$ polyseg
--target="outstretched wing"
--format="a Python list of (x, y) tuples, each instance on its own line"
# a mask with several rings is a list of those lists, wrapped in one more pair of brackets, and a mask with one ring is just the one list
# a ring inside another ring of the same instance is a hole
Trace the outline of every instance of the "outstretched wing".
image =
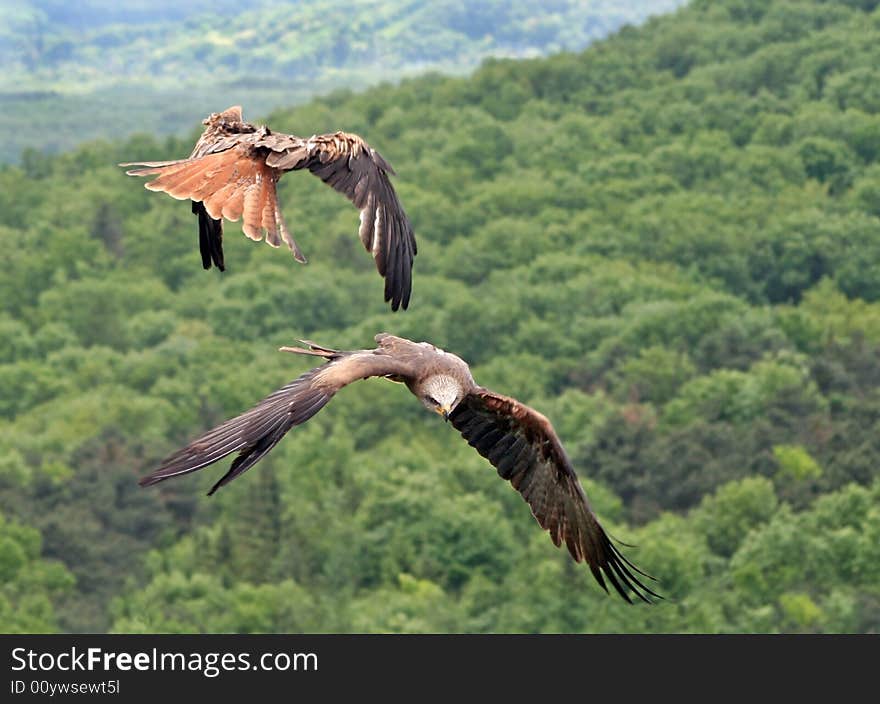
[(164, 460), (158, 469), (138, 482), (143, 486), (149, 486), (173, 477), (199, 470), (235, 452), (239, 453), (228, 471), (209, 491), (209, 495), (249, 469), (267, 454), (292, 427), (304, 423), (324, 407), (338, 390), (355, 380), (378, 376), (409, 377), (413, 371), (411, 360), (405, 355), (396, 355), (394, 348), (380, 341), (380, 347), (375, 350), (340, 352), (310, 344), (310, 349), (287, 348), (283, 350), (326, 358), (328, 363), (310, 370), (264, 399), (248, 411), (210, 430)]
[(644, 585), (634, 573), (653, 579), (626, 559), (612, 543), (593, 512), (571, 464), (549, 420), (541, 414), (516, 400), (479, 388), (463, 400), (448, 418), (470, 445), (495, 466), (500, 476), (510, 482), (526, 500), (539, 524), (546, 529), (557, 546), (564, 542), (576, 562), (586, 561), (599, 584), (607, 591), (605, 577), (626, 601), (631, 602), (629, 592), (645, 602), (650, 602), (649, 596), (661, 597)]
[(204, 120), (207, 127), (189, 158), (175, 161), (123, 163), (129, 175), (158, 177), (145, 185), (149, 189), (165, 192), (179, 199), (191, 199), (199, 221), (200, 248), (204, 268), (210, 268), (212, 262), (223, 270), (222, 239), (222, 217), (235, 222), (241, 216), (243, 232), (253, 240), (265, 239), (273, 247), (285, 241), (298, 261), (305, 262), (305, 258), (287, 228), (277, 201), (276, 182), (285, 171), (307, 169), (348, 198), (360, 211), (359, 237), (385, 280), (384, 299), (391, 302), (392, 310), (407, 309), (411, 294), (411, 270), (417, 249), (412, 226), (389, 179), (394, 172), (384, 158), (357, 135), (341, 132), (304, 139), (243, 122), (240, 107), (235, 106)]
[(411, 292), (411, 271), (417, 248), (412, 226), (388, 177), (395, 172), (381, 155), (357, 135), (338, 132), (333, 134), (313, 136), (308, 141), (273, 132), (257, 143), (272, 150), (266, 158), (267, 165), (284, 171), (306, 169), (349, 199), (360, 211), (359, 236), (365, 248), (374, 257), (378, 271), (385, 279), (384, 299), (391, 302), (392, 309), (407, 308)]
[(306, 260), (286, 227), (277, 198), (276, 184), (281, 172), (266, 165), (265, 155), (251, 145), (255, 138), (253, 133), (223, 137), (222, 144), (227, 147), (222, 150), (215, 148), (204, 155), (183, 160), (160, 162), (125, 163), (120, 165), (140, 167), (126, 171), (129, 176), (158, 176), (145, 184), (147, 189), (164, 192), (178, 199), (190, 199), (201, 205), (193, 208), (200, 218), (200, 246), (204, 264), (206, 255), (211, 256), (211, 248), (219, 244), (216, 234), (221, 217), (234, 222), (241, 218), (243, 232), (249, 238), (258, 241), (265, 235), (265, 242), (277, 248), (283, 239), (299, 262)]

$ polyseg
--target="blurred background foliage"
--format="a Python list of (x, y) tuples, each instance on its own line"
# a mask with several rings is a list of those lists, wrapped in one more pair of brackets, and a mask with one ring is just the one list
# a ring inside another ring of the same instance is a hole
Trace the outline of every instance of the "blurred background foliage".
[[(201, 116), (190, 114), (192, 134), (91, 142), (54, 157), (28, 150), (20, 164), (0, 169), (0, 244), (6, 256), (0, 286), (0, 622), (5, 631), (224, 632), (877, 632), (880, 628), (880, 70), (880, 11), (876, 0), (693, 0), (684, 10), (621, 31), (585, 50), (546, 58), (489, 60), (468, 78), (432, 74), (358, 92), (340, 91), (264, 116), (272, 128), (304, 135), (344, 128), (361, 134), (397, 167), (395, 184), (419, 236), (411, 310), (393, 315), (381, 301), (382, 283), (356, 237), (357, 213), (317, 179), (291, 174), (280, 183), (284, 211), (311, 263), (299, 267), (286, 252), (253, 244), (227, 225), (227, 273), (201, 271), (189, 206), (148, 192), (114, 165), (121, 161), (180, 157), (190, 150)], [(144, 491), (136, 480), (200, 431), (244, 409), (309, 366), (275, 349), (302, 336), (340, 349), (367, 347), (379, 330), (433, 342), (467, 359), (480, 383), (536, 406), (554, 422), (602, 521), (638, 566), (657, 576), (665, 602), (636, 608), (607, 595), (536, 525), (522, 499), (461, 439), (396, 386), (375, 380), (345, 389), (324, 412), (293, 432), (253, 471), (209, 500), (203, 494), (224, 469), (217, 467)]]
[(0, 101), (0, 128), (6, 137), (0, 145), (0, 161), (15, 162), (24, 148), (55, 152), (70, 149), (86, 139), (120, 137), (139, 130), (155, 134), (186, 134), (195, 116), (217, 111), (218, 95), (230, 104), (242, 104), (251, 117), (341, 88), (361, 88), (433, 70), (455, 75), (469, 72), (488, 56), (530, 57), (580, 49), (624, 25), (678, 7), (684, 0), (545, 0), (539, 4), (519, 0), (199, 0), (1, 0), (0, 5)]

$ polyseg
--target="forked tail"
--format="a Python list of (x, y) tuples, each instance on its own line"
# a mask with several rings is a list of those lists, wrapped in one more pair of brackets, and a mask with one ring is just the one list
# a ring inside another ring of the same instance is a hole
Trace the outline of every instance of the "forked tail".
[(283, 346), (278, 349), (280, 351), (320, 357), (329, 360), (338, 358), (344, 354), (336, 349), (324, 347), (308, 340), (299, 339), (298, 342), (308, 346), (308, 348)]

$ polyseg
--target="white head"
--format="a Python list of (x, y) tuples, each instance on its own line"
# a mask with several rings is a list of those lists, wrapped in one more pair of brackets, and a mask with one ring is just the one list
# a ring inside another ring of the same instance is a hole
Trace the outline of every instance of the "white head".
[(462, 399), (465, 393), (459, 381), (447, 374), (437, 374), (427, 378), (420, 387), (418, 395), (423, 404), (429, 409), (441, 415), (446, 419)]

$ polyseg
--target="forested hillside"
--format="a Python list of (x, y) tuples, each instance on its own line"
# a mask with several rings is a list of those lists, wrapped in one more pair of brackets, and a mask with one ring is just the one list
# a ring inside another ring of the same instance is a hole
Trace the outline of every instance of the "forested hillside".
[(218, 105), (244, 104), (255, 115), (342, 87), (362, 87), (430, 70), (458, 73), (470, 71), (486, 56), (537, 56), (564, 50), (578, 50), (624, 25), (678, 7), (684, 0), (555, 0), (538, 3), (515, 0), (227, 0), (177, 2), (171, 0), (4, 0), (0, 5), (0, 105), (0, 128), (5, 136), (0, 148), (0, 161), (17, 162), (24, 147), (50, 153), (72, 148), (87, 139), (127, 136), (137, 131), (181, 135), (193, 122), (193, 116), (210, 114)]
[[(0, 279), (0, 575), (0, 623), (4, 630), (152, 632), (373, 631), (414, 632), (880, 632), (880, 12), (877, 1), (695, 0), (686, 10), (603, 40), (581, 54), (488, 62), (469, 78), (425, 77), (356, 94), (338, 93), (266, 118), (277, 129), (305, 134), (342, 128), (363, 134), (397, 168), (396, 186), (420, 239), (410, 310), (392, 315), (382, 301), (382, 282), (356, 237), (357, 212), (314, 177), (294, 173), (281, 180), (283, 208), (310, 263), (298, 266), (286, 251), (254, 244), (228, 226), (226, 274), (201, 269), (190, 206), (148, 191), (114, 165), (121, 161), (173, 158), (188, 153), (192, 141), (143, 136), (28, 161), (0, 171), (0, 244), (7, 257)], [(310, 365), (275, 349), (303, 337), (340, 348), (368, 347), (380, 330), (436, 343), (468, 360), (479, 382), (537, 407), (554, 422), (602, 521), (636, 565), (657, 576), (665, 602), (632, 607), (605, 593), (537, 526), (524, 502), (458, 435), (398, 386), (377, 379), (348, 387), (308, 424), (293, 430), (255, 469), (209, 499), (204, 495), (225, 465), (142, 490), (136, 480), (203, 429), (242, 411)]]

